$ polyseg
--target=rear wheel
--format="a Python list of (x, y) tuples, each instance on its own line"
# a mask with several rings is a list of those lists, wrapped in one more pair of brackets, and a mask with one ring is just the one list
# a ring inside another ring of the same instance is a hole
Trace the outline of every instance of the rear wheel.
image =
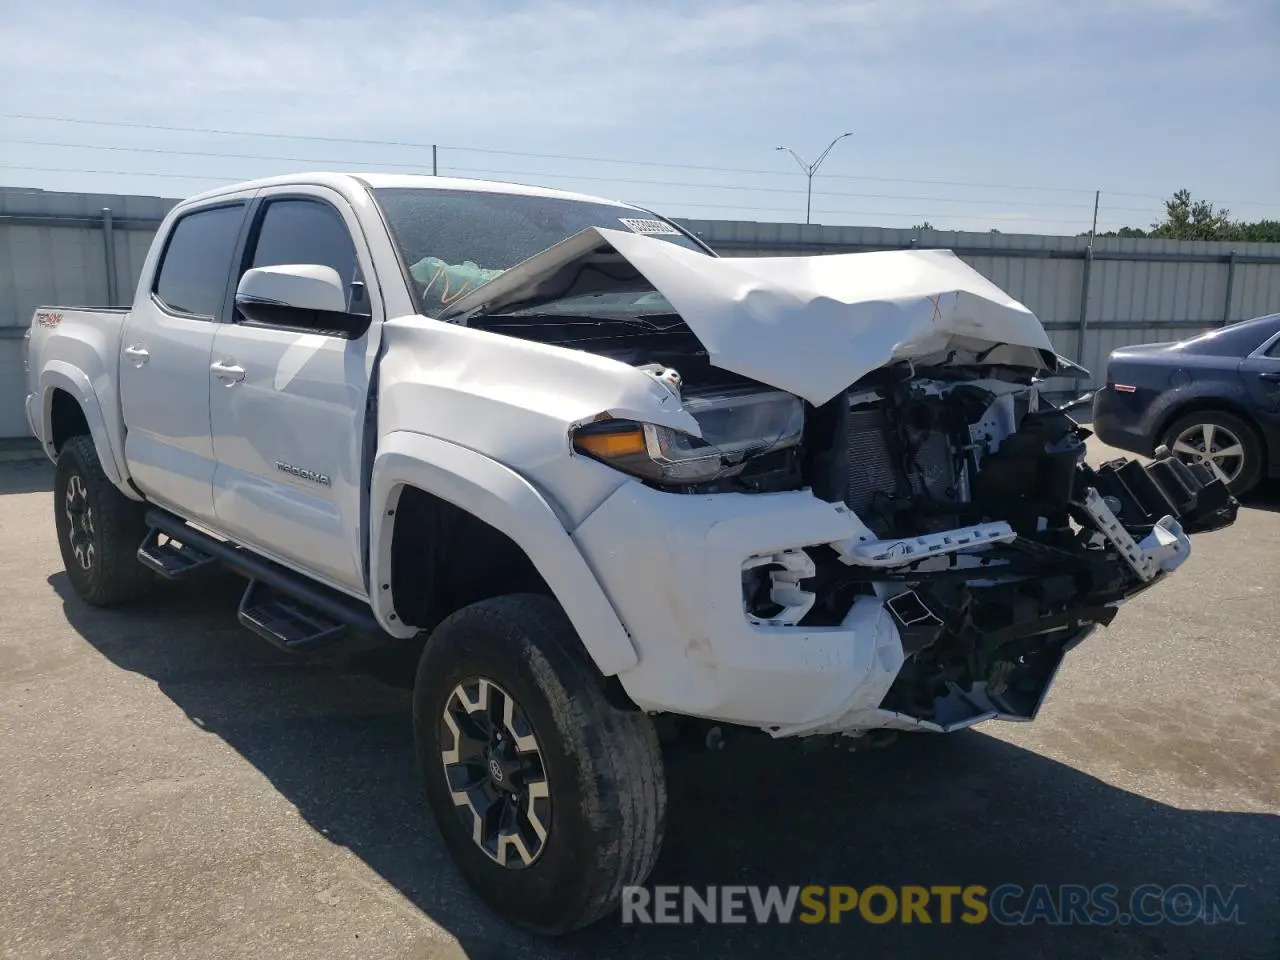
[(542, 933), (565, 933), (593, 922), (617, 907), (623, 886), (643, 883), (657, 858), (664, 828), (665, 784), (658, 740), (652, 723), (645, 713), (613, 705), (564, 613), (550, 597), (515, 595), (482, 601), (454, 613), (433, 632), (420, 661), (414, 695), (415, 742), (429, 802), (444, 839), (464, 876), (479, 895), (508, 920)]
[(88, 603), (105, 607), (117, 605), (140, 596), (155, 582), (150, 572), (137, 561), (137, 552), (147, 532), (143, 505), (125, 497), (106, 476), (91, 438), (82, 435), (68, 439), (60, 450), (55, 470), (54, 493), (55, 524), (61, 553), (68, 577), (77, 594)]
[(1163, 442), (1176, 457), (1189, 464), (1197, 463), (1214, 468), (1234, 495), (1239, 496), (1249, 491), (1261, 480), (1263, 469), (1263, 449), (1261, 440), (1253, 427), (1238, 416), (1220, 410), (1202, 410), (1181, 416), (1167, 428)]

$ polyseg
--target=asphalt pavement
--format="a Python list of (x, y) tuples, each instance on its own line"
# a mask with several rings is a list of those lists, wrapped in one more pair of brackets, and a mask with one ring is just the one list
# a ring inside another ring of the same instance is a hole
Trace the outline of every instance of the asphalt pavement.
[(96, 611), (76, 599), (61, 568), (51, 517), (51, 469), (42, 462), (0, 463), (0, 954), (7, 958), (505, 958), (882, 957), (1247, 958), (1277, 960), (1280, 946), (1280, 494), (1274, 486), (1249, 503), (1232, 529), (1196, 537), (1194, 554), (1176, 577), (1128, 603), (1113, 624), (1071, 653), (1036, 723), (994, 724), (947, 737), (911, 737), (873, 753), (802, 752), (787, 744), (749, 740), (714, 753), (679, 751), (669, 759), (669, 831), (654, 884), (1024, 885), (1180, 883), (1245, 887), (1241, 924), (1046, 926), (874, 924), (623, 927), (616, 917), (558, 942), (525, 936), (496, 919), (463, 885), (426, 814), (412, 760), (408, 690), (387, 680), (386, 664), (345, 657), (293, 660), (240, 629), (234, 616), (241, 585), (230, 575), (174, 587), (123, 611)]

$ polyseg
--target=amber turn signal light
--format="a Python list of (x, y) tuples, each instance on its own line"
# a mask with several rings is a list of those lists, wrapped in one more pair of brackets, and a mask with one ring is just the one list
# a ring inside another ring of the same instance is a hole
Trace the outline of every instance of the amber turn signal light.
[(588, 433), (580, 433), (574, 436), (574, 445), (581, 452), (602, 458), (609, 459), (621, 456), (644, 453), (646, 448), (643, 428), (635, 425), (620, 426), (614, 431), (595, 431)]

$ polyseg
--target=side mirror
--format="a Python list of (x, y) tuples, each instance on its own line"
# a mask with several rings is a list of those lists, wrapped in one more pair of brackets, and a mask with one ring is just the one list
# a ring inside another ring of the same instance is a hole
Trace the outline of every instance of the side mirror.
[(347, 291), (337, 271), (331, 267), (313, 264), (290, 264), (249, 269), (240, 279), (235, 296), (236, 307), (245, 318), (253, 322), (276, 326), (337, 333), (350, 337), (359, 336), (369, 324), (369, 316), (348, 313)]

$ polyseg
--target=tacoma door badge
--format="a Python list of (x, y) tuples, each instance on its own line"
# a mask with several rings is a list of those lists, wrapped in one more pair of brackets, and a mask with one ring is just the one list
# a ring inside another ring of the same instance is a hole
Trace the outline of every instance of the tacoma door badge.
[(274, 464), (278, 470), (302, 479), (325, 486), (331, 486), (331, 481), (328, 475), (316, 472), (277, 460)]

